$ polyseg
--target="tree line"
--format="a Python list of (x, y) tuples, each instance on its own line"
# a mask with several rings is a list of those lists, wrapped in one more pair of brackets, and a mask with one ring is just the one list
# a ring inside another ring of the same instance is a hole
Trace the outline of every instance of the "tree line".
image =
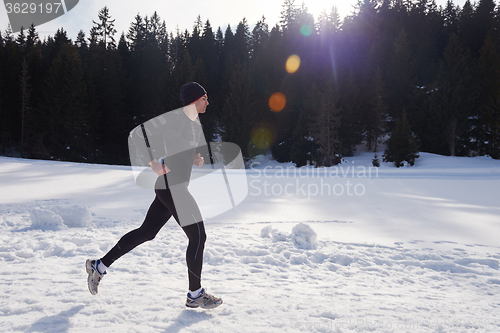
[[(95, 163), (128, 164), (127, 134), (137, 125), (160, 114), (180, 107), (179, 87), (186, 82), (197, 81), (207, 89), (210, 104), (207, 113), (201, 116), (207, 141), (221, 140), (239, 144), (246, 159), (270, 152), (277, 161), (293, 161), (299, 166), (309, 163), (329, 166), (340, 162), (343, 156), (352, 156), (360, 143), (375, 152), (396, 132), (408, 141), (409, 149), (455, 156), (487, 155), (500, 159), (500, 8), (493, 0), (467, 1), (462, 8), (450, 1), (443, 7), (438, 7), (433, 0), (361, 0), (352, 14), (342, 19), (335, 7), (316, 18), (309, 13), (306, 6), (284, 0), (280, 22), (271, 28), (264, 17), (251, 27), (244, 17), (234, 30), (230, 27), (213, 29), (208, 18), (204, 23), (199, 15), (191, 31), (170, 31), (155, 11), (151, 16), (136, 15), (128, 30), (118, 37), (110, 10), (107, 6), (100, 10), (89, 33), (80, 31), (73, 42), (63, 28), (41, 41), (34, 26), (24, 29), (15, 37), (9, 29), (0, 34), (0, 155)], [(294, 65), (290, 70), (286, 65), (290, 58)]]

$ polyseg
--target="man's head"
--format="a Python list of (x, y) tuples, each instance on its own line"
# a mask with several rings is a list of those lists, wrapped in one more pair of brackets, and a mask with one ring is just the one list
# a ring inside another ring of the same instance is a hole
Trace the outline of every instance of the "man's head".
[(183, 85), (180, 90), (180, 97), (182, 101), (184, 106), (188, 105), (193, 104), (196, 108), (197, 113), (205, 113), (208, 105), (208, 97), (206, 92), (204, 88), (199, 84), (195, 82), (190, 82)]
[(190, 104), (196, 101), (202, 97), (207, 94), (207, 93), (203, 87), (199, 84), (195, 82), (190, 82), (183, 85), (180, 90), (180, 98), (183, 103), (183, 107)]

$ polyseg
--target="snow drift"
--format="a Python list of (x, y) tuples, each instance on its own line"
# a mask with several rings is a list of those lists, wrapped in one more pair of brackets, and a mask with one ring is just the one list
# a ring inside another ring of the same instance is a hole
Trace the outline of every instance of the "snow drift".
[(30, 215), (32, 224), (31, 225), (31, 229), (52, 230), (59, 230), (67, 228), (75, 228), (90, 227), (92, 224), (92, 213), (88, 208), (74, 204), (76, 205), (64, 206), (42, 207), (36, 207), (32, 209)]

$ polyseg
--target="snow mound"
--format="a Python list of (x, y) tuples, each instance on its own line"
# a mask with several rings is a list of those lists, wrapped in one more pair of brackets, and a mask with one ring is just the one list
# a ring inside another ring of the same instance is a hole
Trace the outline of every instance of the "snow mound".
[(72, 205), (68, 206), (37, 207), (32, 210), (30, 215), (32, 224), (31, 229), (52, 230), (60, 230), (68, 228), (72, 228), (91, 227), (92, 223), (92, 214), (89, 209), (80, 205)]
[(61, 216), (57, 214), (52, 211), (36, 207), (31, 212), (31, 219), (32, 223), (31, 227), (32, 229), (53, 230), (60, 230), (66, 228), (63, 220)]
[(275, 242), (291, 241), (297, 248), (304, 249), (315, 249), (317, 244), (316, 241), (317, 235), (315, 231), (308, 225), (301, 222), (293, 227), (291, 234), (287, 234), (276, 229), (273, 229), (271, 225), (264, 227), (261, 231), (261, 237), (266, 238), (271, 238)]
[(270, 238), (271, 236), (272, 230), (273, 230), (271, 225), (264, 227), (261, 231), (261, 237), (266, 238)]
[(301, 222), (292, 228), (292, 233), (291, 238), (295, 245), (300, 248), (308, 249), (312, 249), (316, 248), (316, 241), (317, 235), (315, 231), (308, 225)]

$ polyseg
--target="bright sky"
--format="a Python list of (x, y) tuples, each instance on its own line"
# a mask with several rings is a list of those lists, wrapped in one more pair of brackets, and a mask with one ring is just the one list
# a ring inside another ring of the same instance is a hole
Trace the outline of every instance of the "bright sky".
[[(187, 28), (191, 33), (194, 22), (199, 14), (204, 24), (208, 18), (214, 31), (220, 26), (224, 32), (229, 23), (233, 29), (245, 16), (250, 28), (265, 15), (270, 28), (278, 22), (284, 0), (252, 0), (248, 1), (234, 0), (192, 0), (188, 1), (158, 0), (140, 0), (136, 1), (124, 0), (80, 0), (76, 7), (63, 16), (42, 25), (36, 26), (41, 38), (48, 35), (54, 35), (57, 29), (63, 27), (68, 33), (68, 37), (75, 41), (78, 31), (83, 30), (88, 38), (93, 19), (97, 21), (98, 11), (105, 6), (109, 8), (110, 14), (115, 20), (115, 26), (118, 31), (117, 40), (122, 31), (127, 32), (136, 15), (149, 16), (156, 11), (162, 20), (166, 22), (167, 30), (174, 32), (177, 26), (183, 31)], [(306, 6), (316, 19), (324, 8), (328, 13), (335, 4), (342, 17), (350, 14), (358, 0), (304, 0)], [(8, 20), (6, 8), (0, 5), (0, 31), (7, 29)], [(453, 0), (456, 5), (463, 6), (466, 0)], [(4, 2), (30, 2), (26, 0), (4, 0)], [(447, 0), (436, 0), (437, 5), (445, 5)], [(295, 4), (301, 4), (302, 0), (296, 0)]]

